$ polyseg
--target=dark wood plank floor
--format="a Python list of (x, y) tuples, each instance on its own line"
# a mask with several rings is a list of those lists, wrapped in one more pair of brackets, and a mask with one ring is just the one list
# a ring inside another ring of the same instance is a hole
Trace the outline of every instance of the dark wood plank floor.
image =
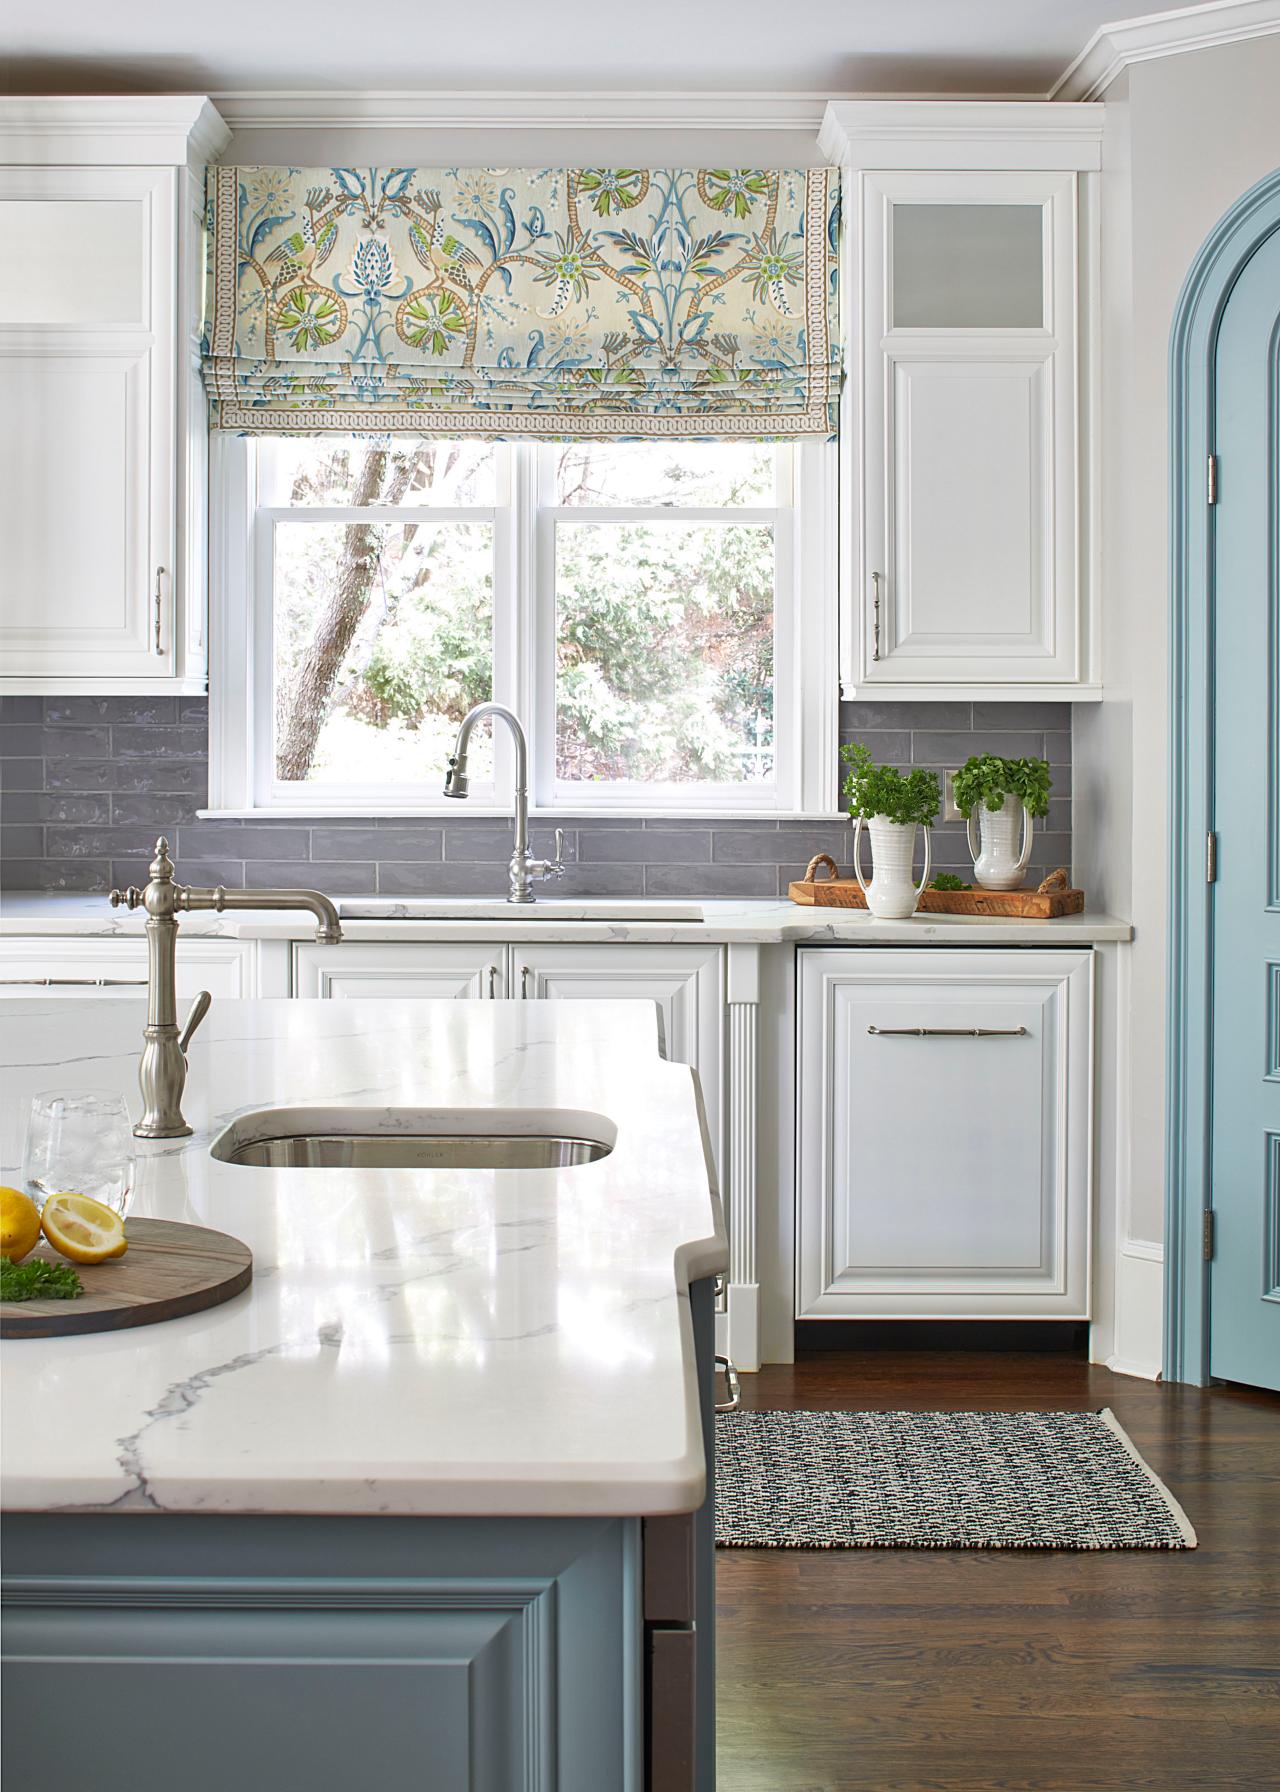
[(1199, 1549), (1187, 1553), (837, 1552), (720, 1551), (718, 1555), (719, 1792), (1225, 1792), (1280, 1788), (1280, 1397), (1231, 1388), (1198, 1390), (1121, 1378), (1068, 1355), (865, 1351), (817, 1354), (743, 1379), (744, 1403), (763, 1408), (861, 1409), (1112, 1409), (1155, 1471), (1180, 1499), (1199, 1535)]

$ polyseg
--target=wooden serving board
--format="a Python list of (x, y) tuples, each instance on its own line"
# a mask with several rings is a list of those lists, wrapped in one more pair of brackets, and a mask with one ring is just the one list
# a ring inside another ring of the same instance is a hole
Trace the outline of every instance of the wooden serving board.
[[(1050, 919), (1084, 912), (1085, 892), (1067, 886), (1065, 873), (1054, 873), (1036, 890), (997, 892), (976, 887), (962, 891), (941, 891), (926, 889), (921, 895), (918, 912), (1005, 918)], [(805, 879), (789, 883), (790, 899), (800, 905), (863, 909), (868, 905), (858, 880), (835, 877), (835, 864), (824, 854), (819, 859), (811, 862)], [(832, 875), (820, 878), (813, 875), (819, 862), (830, 866)]]
[[(0, 1338), (43, 1337), (119, 1329), (156, 1323), (219, 1305), (244, 1290), (252, 1278), (252, 1253), (241, 1241), (220, 1231), (175, 1221), (141, 1218), (126, 1221), (127, 1251), (122, 1257), (95, 1265), (75, 1266), (85, 1292), (75, 1299), (0, 1303)], [(43, 1243), (33, 1255), (61, 1264), (64, 1260)]]

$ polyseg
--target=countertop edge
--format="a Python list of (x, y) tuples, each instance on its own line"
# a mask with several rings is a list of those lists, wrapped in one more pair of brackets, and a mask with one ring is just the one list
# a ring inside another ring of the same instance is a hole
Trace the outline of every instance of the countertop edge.
[[(903, 921), (881, 921), (864, 912), (809, 908), (785, 902), (706, 899), (701, 920), (665, 920), (643, 916), (585, 919), (501, 917), (344, 919), (344, 943), (477, 941), (579, 943), (791, 944), (852, 943), (907, 945), (985, 941), (995, 944), (1078, 945), (1130, 942), (1135, 932), (1130, 922), (1102, 911), (1045, 920), (1013, 918), (919, 915)], [(0, 940), (29, 938), (114, 940), (143, 938), (143, 917), (108, 911), (104, 898), (14, 892), (0, 907)], [(183, 915), (180, 924), (182, 937), (207, 940), (308, 942), (314, 937), (314, 921), (301, 909), (296, 915), (264, 911)]]

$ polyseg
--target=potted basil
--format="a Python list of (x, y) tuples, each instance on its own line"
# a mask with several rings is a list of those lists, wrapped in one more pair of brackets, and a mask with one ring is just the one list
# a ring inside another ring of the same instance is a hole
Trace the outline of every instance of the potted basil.
[[(970, 757), (952, 781), (956, 806), (967, 820), (969, 845), (978, 884), (990, 890), (1013, 890), (1021, 887), (1029, 861), (1036, 818), (1047, 814), (1050, 785), (1049, 765), (1045, 760), (1028, 758), (1007, 759), (988, 755)], [(1021, 821), (1021, 847), (1017, 840)]]
[[(941, 807), (937, 774), (919, 767), (904, 775), (892, 767), (876, 766), (866, 745), (856, 743), (840, 749), (847, 768), (844, 786), (845, 801), (855, 821), (853, 853), (854, 870), (872, 913), (886, 920), (913, 916), (929, 876), (931, 860), (930, 827)], [(872, 840), (872, 877), (869, 885), (863, 878), (860, 861), (861, 836), (864, 822)], [(917, 826), (924, 829), (924, 870), (918, 885), (912, 875)]]

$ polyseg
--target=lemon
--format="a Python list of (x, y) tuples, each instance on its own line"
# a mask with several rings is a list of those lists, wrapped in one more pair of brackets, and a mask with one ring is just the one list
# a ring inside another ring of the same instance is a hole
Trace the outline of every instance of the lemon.
[(39, 1241), (41, 1229), (40, 1214), (33, 1201), (24, 1193), (12, 1187), (0, 1186), (0, 1253), (15, 1264), (26, 1257)]
[(104, 1204), (81, 1194), (65, 1193), (50, 1196), (44, 1206), (42, 1218), (43, 1231), (50, 1244), (64, 1256), (79, 1264), (92, 1264), (123, 1255), (127, 1248), (123, 1222), (120, 1216)]

